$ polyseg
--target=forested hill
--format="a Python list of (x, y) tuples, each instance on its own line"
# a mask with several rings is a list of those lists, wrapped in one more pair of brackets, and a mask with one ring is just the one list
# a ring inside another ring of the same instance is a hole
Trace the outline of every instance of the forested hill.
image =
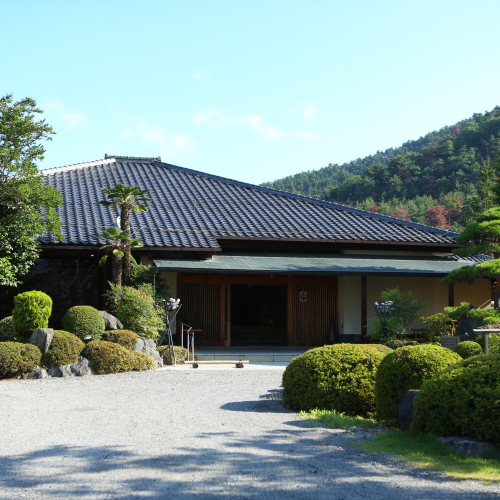
[(471, 118), (429, 133), (417, 140), (407, 142), (397, 148), (391, 148), (341, 165), (331, 164), (319, 170), (305, 172), (262, 184), (264, 186), (323, 199), (431, 225), (459, 230), (473, 213), (473, 206), (484, 205), (481, 200), (484, 196), (481, 184), (490, 182), (493, 175), (489, 161), (497, 157), (491, 153), (500, 149), (500, 107), (496, 106), (492, 111), (474, 114)]

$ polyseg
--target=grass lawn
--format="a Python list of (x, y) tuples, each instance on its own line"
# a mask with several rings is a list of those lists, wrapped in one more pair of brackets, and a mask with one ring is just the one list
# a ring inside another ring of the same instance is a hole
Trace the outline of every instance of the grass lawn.
[[(464, 456), (446, 448), (438, 438), (425, 434), (416, 434), (395, 430), (384, 430), (374, 439), (355, 443), (353, 445), (361, 448), (370, 453), (390, 453), (401, 459), (410, 465), (420, 468), (427, 468), (439, 471), (450, 477), (463, 480), (476, 480), (489, 482), (493, 481), (500, 482), (500, 452), (484, 458)], [(301, 412), (300, 416), (307, 420), (325, 423), (331, 428), (343, 428), (348, 430), (355, 427), (365, 429), (375, 428), (377, 424), (372, 420), (359, 417), (348, 417), (333, 411), (316, 410), (309, 412)]]

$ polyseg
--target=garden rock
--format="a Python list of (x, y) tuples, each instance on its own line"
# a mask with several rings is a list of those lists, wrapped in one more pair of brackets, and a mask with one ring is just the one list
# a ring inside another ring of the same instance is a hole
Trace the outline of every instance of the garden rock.
[(43, 368), (39, 366), (37, 366), (37, 367), (30, 377), (32, 379), (38, 379), (49, 378), (50, 376), (47, 371)]
[(54, 336), (54, 330), (50, 328), (39, 328), (35, 329), (30, 338), (30, 343), (34, 345), (39, 348), (42, 354), (46, 354), (49, 349)]
[(402, 396), (398, 404), (399, 423), (400, 429), (404, 431), (409, 430), (412, 421), (414, 408), (414, 399), (416, 395), (421, 391), (418, 390), (409, 390)]
[(158, 367), (163, 367), (163, 359), (157, 349), (156, 344), (152, 339), (140, 338), (137, 342), (136, 346), (135, 351), (144, 353), (152, 357), (156, 363)]
[(105, 311), (99, 311), (103, 318), (105, 323), (105, 329), (108, 330), (121, 330), (125, 327), (123, 325), (116, 317)]
[(442, 437), (439, 439), (443, 442), (444, 446), (448, 448), (469, 456), (480, 456), (482, 457), (493, 452), (497, 451), (495, 447), (489, 443), (471, 440), (471, 439), (456, 437)]
[(56, 366), (50, 369), (49, 374), (54, 377), (74, 377), (92, 375), (94, 374), (90, 361), (86, 358), (79, 356), (78, 361), (74, 363), (60, 366)]

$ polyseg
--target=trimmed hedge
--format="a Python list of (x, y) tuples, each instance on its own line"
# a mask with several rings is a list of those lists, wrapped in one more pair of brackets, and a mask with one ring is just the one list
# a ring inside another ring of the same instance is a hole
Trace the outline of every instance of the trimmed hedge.
[(48, 351), (42, 357), (42, 366), (49, 369), (55, 366), (67, 365), (76, 362), (85, 345), (75, 334), (61, 330), (56, 330)]
[(460, 356), (448, 349), (434, 345), (419, 345), (398, 348), (384, 358), (379, 367), (376, 377), (375, 395), (376, 399), (376, 418), (380, 421), (384, 421), (391, 424), (397, 424), (399, 419), (398, 414), (398, 403), (405, 392), (411, 389), (420, 389), (423, 382), (427, 380), (446, 367), (461, 360)]
[[(158, 347), (158, 350), (163, 359), (164, 365), (169, 365), (173, 364), (173, 360), (171, 354), (170, 346), (166, 345)], [(188, 352), (186, 348), (178, 346), (174, 346), (175, 353), (176, 357), (176, 361), (179, 363), (184, 363), (185, 360), (188, 359)]]
[(411, 431), (429, 433), (440, 436), (463, 436), (500, 445), (500, 434), (497, 429), (500, 421), (500, 356), (494, 355), (485, 356), (481, 355), (463, 360), (445, 369), (423, 384), (420, 392), (414, 400), (414, 412)]
[(385, 345), (381, 344), (361, 344), (359, 345), (375, 349), (384, 354), (386, 354), (393, 351), (393, 349)]
[(100, 374), (104, 374), (134, 371), (150, 370), (158, 368), (156, 363), (151, 356), (138, 352), (132, 351), (116, 343), (98, 340), (95, 340), (86, 345), (81, 355), (90, 360), (95, 373)]
[(24, 338), (20, 335), (16, 333), (13, 324), (13, 318), (11, 315), (0, 320), (0, 342), (23, 342)]
[(28, 291), (14, 296), (14, 307), (12, 313), (14, 329), (20, 335), (27, 340), (34, 330), (38, 328), (48, 328), (48, 321), (52, 311), (52, 300), (46, 293), (39, 291)]
[(284, 404), (288, 408), (296, 411), (318, 409), (334, 410), (351, 415), (358, 415), (365, 416), (375, 409), (375, 376), (377, 369), (385, 354), (370, 345), (356, 344), (337, 344), (312, 349), (292, 360), (283, 374), (283, 392)]
[(137, 341), (140, 337), (135, 333), (129, 330), (109, 330), (104, 332), (102, 336), (102, 340), (111, 342), (116, 343), (130, 350), (135, 350), (136, 345)]
[(465, 341), (459, 343), (454, 351), (464, 359), (466, 359), (470, 357), (479, 355), (483, 354), (483, 350), (480, 344), (476, 342), (472, 341)]
[(74, 306), (66, 312), (61, 321), (62, 327), (67, 331), (76, 335), (82, 339), (87, 336), (91, 336), (93, 340), (99, 340), (104, 332), (105, 330), (105, 323), (102, 316), (98, 310), (90, 306)]
[(0, 345), (0, 378), (11, 378), (29, 374), (33, 372), (39, 364), (41, 359), (42, 353), (35, 345), (15, 342), (2, 342)]

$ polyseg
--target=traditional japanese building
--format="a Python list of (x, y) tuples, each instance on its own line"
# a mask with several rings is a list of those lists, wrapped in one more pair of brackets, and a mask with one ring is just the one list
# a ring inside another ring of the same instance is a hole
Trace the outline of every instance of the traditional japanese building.
[(141, 158), (106, 155), (105, 159), (43, 171), (46, 182), (60, 191), (65, 201), (60, 213), (64, 242), (43, 239), (43, 253), (31, 281), (54, 297), (56, 314), (77, 303), (100, 306), (108, 277), (98, 263), (102, 243), (95, 236), (116, 222), (116, 214), (98, 202), (106, 198), (100, 188), (111, 188), (120, 183), (150, 190), (149, 212), (138, 215), (132, 212), (131, 223), (134, 237), (141, 238), (144, 246), (133, 252), (136, 259), (159, 268), (169, 284), (171, 295), (182, 300), (182, 319), (200, 329), (196, 345), (205, 346), (265, 345), (311, 346), (342, 341), (361, 341), (368, 331), (374, 303), (383, 289), (399, 287), (403, 292), (411, 290), (416, 298), (427, 303), (425, 315), (441, 312), (443, 307), (467, 301), (479, 306), (490, 301), (490, 281), (482, 280), (473, 285), (445, 285), (440, 279), (454, 269), (474, 263), (470, 260), (451, 257), (457, 233), (350, 207), (228, 179), (164, 163), (158, 158)]

